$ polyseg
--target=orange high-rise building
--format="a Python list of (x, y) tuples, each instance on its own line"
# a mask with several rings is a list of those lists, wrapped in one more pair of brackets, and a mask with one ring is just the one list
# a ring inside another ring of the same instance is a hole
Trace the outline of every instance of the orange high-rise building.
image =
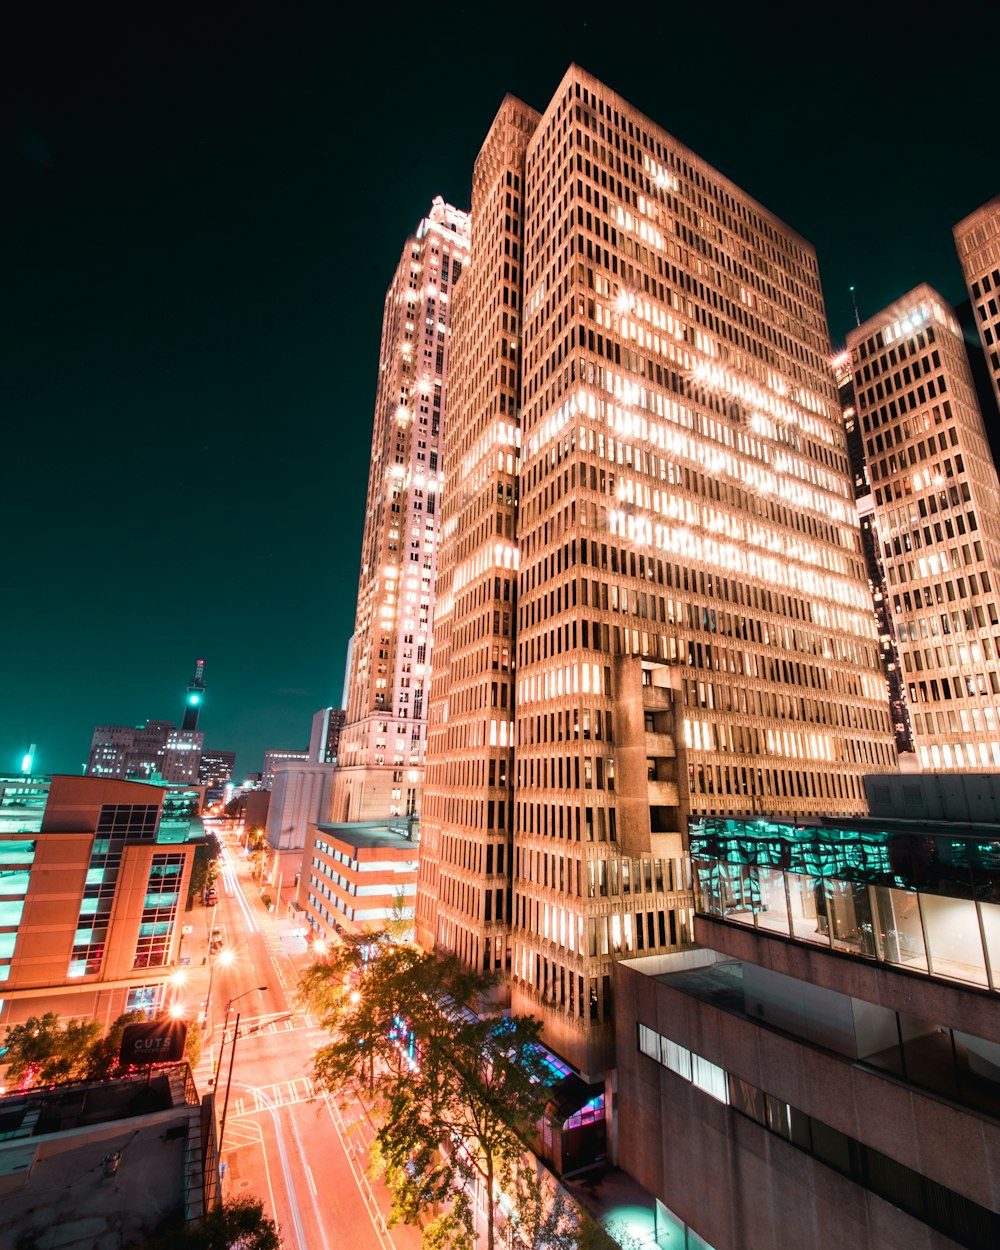
[(675, 950), (693, 942), (691, 881), (685, 846), (688, 814), (775, 813), (787, 818), (865, 811), (862, 775), (895, 767), (895, 751), (850, 481), (816, 258), (808, 243), (614, 92), (573, 66), (542, 115), (508, 96), (477, 160), (473, 183), (471, 260), (457, 291), (417, 918), (418, 938), (503, 976), (513, 1008), (542, 1017), (548, 1043), (587, 1076), (612, 1064), (614, 961)]
[(1000, 196), (996, 196), (953, 227), (956, 247), (971, 299), (976, 321), (987, 363), (994, 386), (997, 405), (1000, 409)]
[(382, 820), (419, 814), (426, 736), (426, 694), (429, 687), (438, 535), (443, 428), (446, 412), (452, 292), (468, 255), (468, 216), (437, 199), (405, 246), (385, 300), (353, 653), (349, 671), (345, 722), (340, 734), (332, 816), (337, 821)]
[(874, 506), (876, 537), (881, 549), (915, 753), (922, 769), (976, 771), (1000, 767), (1000, 487), (977, 401), (962, 332), (952, 308), (931, 288), (922, 284), (849, 334), (854, 390)]

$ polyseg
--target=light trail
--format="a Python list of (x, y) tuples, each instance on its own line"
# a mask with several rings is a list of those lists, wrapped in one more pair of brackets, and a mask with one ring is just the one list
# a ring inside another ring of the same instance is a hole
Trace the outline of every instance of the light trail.
[[(271, 1101), (258, 1087), (242, 1083), (245, 1088), (253, 1091), (271, 1116), (283, 1172), (291, 1215), (295, 1229), (299, 1250), (308, 1250), (308, 1244), (306, 1240), (290, 1165), (281, 1130), (277, 1109)], [(324, 1245), (326, 1241), (324, 1233)]]

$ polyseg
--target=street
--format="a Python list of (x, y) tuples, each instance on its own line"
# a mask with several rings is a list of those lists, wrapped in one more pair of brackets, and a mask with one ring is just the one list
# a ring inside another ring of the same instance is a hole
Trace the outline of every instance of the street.
[[(206, 927), (222, 930), (222, 951), (233, 954), (230, 962), (211, 956), (204, 1051), (194, 1075), (200, 1091), (210, 1088), (218, 1066), (217, 1116), (225, 1119), (222, 1144), (225, 1197), (256, 1195), (279, 1225), (285, 1250), (335, 1250), (350, 1243), (351, 1250), (418, 1250), (420, 1230), (401, 1226), (387, 1232), (384, 1221), (390, 1201), (383, 1185), (364, 1176), (372, 1129), (358, 1106), (338, 1107), (330, 1097), (315, 1093), (309, 1073), (312, 1055), (327, 1037), (311, 1020), (296, 1013), (295, 990), (300, 966), (305, 963), (302, 940), (263, 907), (246, 859), (236, 841), (223, 838), (223, 870), (218, 883), (218, 907), (207, 910)], [(240, 1029), (233, 1050), (237, 1017)]]

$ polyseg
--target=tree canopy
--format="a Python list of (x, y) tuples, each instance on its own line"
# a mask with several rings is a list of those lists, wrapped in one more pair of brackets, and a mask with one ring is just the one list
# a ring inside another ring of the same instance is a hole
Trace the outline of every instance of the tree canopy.
[(486, 1250), (494, 1250), (495, 1196), (512, 1185), (519, 1162), (525, 1158), (526, 1139), (545, 1112), (549, 1074), (539, 1042), (540, 1023), (532, 1017), (473, 1012), (464, 1004), (488, 1002), (494, 979), (470, 970), (453, 958), (442, 959), (371, 935), (347, 938), (333, 949), (328, 960), (309, 969), (302, 980), (302, 997), (332, 1035), (314, 1058), (314, 1075), (319, 1085), (337, 1094), (358, 1085), (377, 1101), (382, 1121), (374, 1141), (376, 1166), (383, 1169), (393, 1194), (392, 1220), (413, 1223), (428, 1210), (436, 1213), (423, 1234), (427, 1247), (455, 1247), (469, 1245), (474, 1235), (474, 1195), (478, 1181), (485, 1191)]
[[(123, 1072), (118, 1062), (123, 1031), (127, 1025), (147, 1018), (143, 1011), (131, 1011), (118, 1016), (105, 1034), (97, 1019), (70, 1019), (63, 1024), (54, 1012), (32, 1017), (20, 1024), (7, 1027), (0, 1056), (0, 1064), (6, 1065), (8, 1080), (27, 1087), (33, 1084), (52, 1084), (71, 1081), (104, 1079)], [(193, 1023), (188, 1026), (186, 1058), (193, 1067), (201, 1051), (201, 1029)]]
[(244, 1197), (226, 1201), (199, 1221), (132, 1243), (130, 1250), (279, 1250), (283, 1244), (275, 1222), (264, 1214), (262, 1203), (254, 1198)]

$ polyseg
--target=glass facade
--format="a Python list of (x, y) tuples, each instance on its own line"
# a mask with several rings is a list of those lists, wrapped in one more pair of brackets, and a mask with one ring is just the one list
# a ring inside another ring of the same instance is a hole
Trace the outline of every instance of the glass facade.
[(691, 821), (689, 837), (700, 913), (930, 975), (1000, 991), (1000, 832), (991, 827), (959, 826), (933, 832), (860, 821), (849, 827), (807, 827), (762, 820), (707, 818)]
[(10, 967), (28, 886), (36, 845), (35, 840), (13, 839), (0, 842), (0, 982), (7, 981), (10, 975)]

